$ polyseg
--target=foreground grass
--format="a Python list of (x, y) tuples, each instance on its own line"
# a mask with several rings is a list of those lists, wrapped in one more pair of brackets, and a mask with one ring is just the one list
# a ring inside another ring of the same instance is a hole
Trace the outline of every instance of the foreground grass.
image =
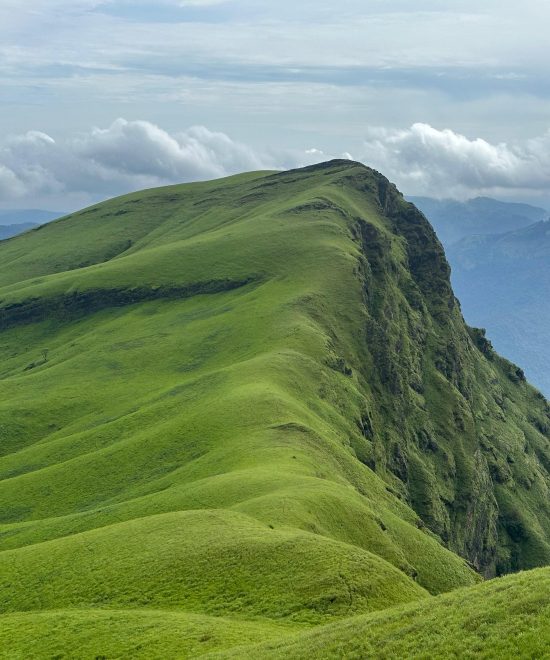
[(73, 658), (99, 658), (104, 659), (127, 658), (163, 660), (167, 658), (194, 658), (213, 650), (235, 646), (261, 639), (279, 638), (294, 631), (296, 627), (264, 621), (247, 621), (243, 619), (218, 618), (170, 611), (113, 610), (87, 609), (89, 610), (47, 611), (38, 613), (7, 615), (0, 617), (0, 658), (8, 660), (27, 660), (31, 658), (55, 658), (59, 660)]
[(104, 610), (92, 609), (18, 613), (0, 616), (0, 657), (8, 659), (47, 658), (197, 658), (338, 658), (357, 659), (427, 658), (541, 659), (550, 657), (550, 605), (548, 594), (550, 587), (550, 569), (541, 569), (491, 581), (484, 584), (426, 600), (369, 615), (358, 616), (312, 629), (308, 625), (272, 622), (266, 619), (247, 620), (242, 618), (215, 617), (168, 610), (142, 609)]
[(430, 659), (468, 658), (477, 659), (541, 659), (550, 657), (550, 570), (542, 569), (495, 580), (473, 588), (464, 589), (417, 604), (396, 608), (369, 616), (358, 617), (294, 636), (290, 639), (246, 647), (238, 647), (231, 652), (208, 657), (241, 658), (245, 657), (270, 658), (345, 658), (351, 660), (366, 658), (389, 660), (393, 658)]

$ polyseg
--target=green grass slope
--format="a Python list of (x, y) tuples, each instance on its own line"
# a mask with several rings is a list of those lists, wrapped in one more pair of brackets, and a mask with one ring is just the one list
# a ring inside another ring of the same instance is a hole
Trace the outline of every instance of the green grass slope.
[(406, 602), (427, 596), (426, 592), (400, 571), (379, 557), (360, 549), (303, 532), (288, 529), (274, 530), (240, 513), (212, 510), (208, 511), (185, 511), (144, 518), (4, 553), (0, 573), (3, 586), (2, 610), (12, 612), (86, 606), (173, 608), (214, 615), (237, 614), (317, 623), (333, 616), (380, 609), (393, 602)]
[(248, 643), (252, 644), (259, 640), (280, 639), (296, 631), (296, 627), (278, 623), (251, 621), (242, 619), (211, 617), (183, 612), (160, 610), (125, 609), (121, 610), (95, 608), (52, 611), (7, 615), (1, 616), (0, 639), (0, 658), (7, 660), (27, 660), (31, 658), (109, 658), (129, 658), (142, 660), (176, 658), (195, 658), (216, 649), (236, 647)]
[(398, 658), (446, 660), (450, 658), (477, 659), (542, 659), (550, 657), (550, 569), (540, 569), (508, 577), (490, 581), (482, 585), (464, 589), (416, 604), (395, 608), (368, 616), (356, 617), (261, 645), (238, 646), (226, 653), (206, 655), (210, 658), (239, 658), (250, 657), (270, 659), (333, 658), (386, 660)]
[(502, 578), (426, 600), (368, 615), (357, 616), (312, 629), (295, 624), (207, 616), (163, 610), (123, 609), (78, 609), (4, 615), (0, 632), (0, 657), (25, 660), (31, 657), (87, 658), (91, 657), (160, 659), (171, 658), (305, 658), (346, 658), (353, 659), (430, 658), (541, 659), (550, 657), (550, 602), (548, 597), (550, 574), (549, 569), (539, 569)]
[(521, 371), (489, 350), (481, 333), (466, 328), (450, 287), (444, 253), (425, 219), (380, 175), (356, 163), (340, 161), (288, 173), (264, 172), (137, 193), (101, 204), (0, 244), (0, 627), (9, 631), (11, 658), (38, 652), (33, 641), (51, 626), (51, 633), (41, 652), (74, 654), (163, 656), (209, 651), (404, 604), (479, 582), (477, 571), (490, 575), (550, 563), (548, 403), (522, 379)]

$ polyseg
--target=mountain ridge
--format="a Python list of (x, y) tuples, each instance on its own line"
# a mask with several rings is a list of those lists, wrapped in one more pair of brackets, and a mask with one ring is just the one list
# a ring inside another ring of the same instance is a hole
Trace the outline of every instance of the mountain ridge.
[[(0, 377), (0, 581), (11, 587), (0, 599), (1, 616), (38, 632), (43, 620), (67, 621), (85, 610), (90, 631), (97, 630), (96, 655), (117, 645), (105, 635), (105, 610), (118, 610), (134, 636), (140, 621), (164, 609), (178, 614), (183, 636), (210, 629), (205, 650), (221, 649), (238, 629), (249, 639), (285, 624), (290, 632), (433, 597), (494, 575), (550, 563), (550, 533), (547, 512), (550, 458), (547, 402), (525, 382), (520, 370), (492, 352), (481, 332), (466, 327), (451, 287), (443, 249), (427, 220), (382, 175), (355, 162), (338, 161), (295, 171), (250, 173), (222, 180), (145, 191), (102, 203), (0, 245), (1, 370)], [(136, 633), (153, 655), (163, 644)], [(66, 632), (65, 648), (75, 641), (77, 623)], [(228, 616), (236, 625), (222, 635)], [(203, 283), (226, 283), (205, 291)], [(197, 653), (197, 639), (187, 647)]]

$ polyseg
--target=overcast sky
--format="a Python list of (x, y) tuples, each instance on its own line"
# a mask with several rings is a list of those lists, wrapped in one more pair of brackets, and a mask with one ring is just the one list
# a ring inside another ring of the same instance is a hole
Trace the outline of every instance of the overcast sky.
[(550, 38), (550, 2), (546, 0), (439, 0), (155, 0), (0, 0), (0, 208), (43, 208), (70, 210), (129, 190), (171, 182), (210, 178), (249, 169), (290, 167), (335, 157), (351, 157), (381, 170), (406, 193), (462, 198), (483, 194), (550, 205)]

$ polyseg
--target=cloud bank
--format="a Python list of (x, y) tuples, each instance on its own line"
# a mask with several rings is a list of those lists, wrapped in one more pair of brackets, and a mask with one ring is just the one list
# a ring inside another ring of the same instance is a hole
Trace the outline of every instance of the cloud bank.
[(539, 137), (519, 142), (494, 144), (482, 139), (471, 139), (450, 129), (439, 130), (427, 124), (417, 123), (404, 130), (376, 128), (368, 130), (362, 159), (394, 180), (402, 190), (409, 194), (419, 194), (437, 197), (449, 197), (464, 198), (480, 194), (533, 195), (538, 193), (548, 194), (550, 187), (550, 131)]
[(49, 196), (87, 196), (92, 200), (143, 188), (179, 182), (214, 178), (249, 170), (265, 169), (272, 165), (266, 157), (263, 161), (248, 147), (232, 140), (225, 134), (211, 131), (204, 127), (197, 126), (180, 133), (171, 134), (149, 122), (118, 119), (106, 129), (95, 128), (86, 134), (59, 141), (42, 132), (31, 131), (23, 135), (8, 138), (0, 148), (0, 203), (25, 199), (43, 199)]
[[(330, 153), (315, 147), (291, 150), (256, 150), (220, 132), (214, 132), (203, 126), (196, 126), (181, 132), (171, 133), (150, 122), (118, 119), (106, 128), (95, 128), (86, 133), (59, 140), (43, 132), (33, 131), (7, 138), (0, 146), (0, 205), (4, 207), (20, 205), (54, 207), (68, 210), (112, 196), (139, 189), (175, 183), (210, 179), (250, 170), (293, 168), (337, 157), (353, 159), (349, 152)], [(362, 144), (344, 145), (358, 159), (388, 176), (405, 194), (465, 198), (482, 194), (520, 198), (546, 196), (550, 190), (550, 131), (539, 137), (509, 144), (469, 138), (450, 129), (441, 130), (419, 122), (406, 129), (370, 128)]]
[(549, 124), (550, 76), (547, 66), (550, 3), (545, 0), (529, 0), (528, 7), (511, 0), (457, 0), (445, 3), (440, 0), (376, 0), (304, 1), (211, 0), (1, 0), (0, 5), (0, 124), (5, 132), (22, 133), (37, 125), (58, 141), (69, 141), (71, 132), (94, 124), (105, 126), (116, 116), (141, 116), (164, 127), (172, 135), (182, 127), (205, 123), (262, 149), (264, 143), (293, 148), (296, 143), (310, 142), (327, 152), (346, 148), (356, 154), (364, 126), (408, 127), (419, 118), (437, 127), (442, 118), (457, 131), (483, 137), (491, 143), (543, 133)]

